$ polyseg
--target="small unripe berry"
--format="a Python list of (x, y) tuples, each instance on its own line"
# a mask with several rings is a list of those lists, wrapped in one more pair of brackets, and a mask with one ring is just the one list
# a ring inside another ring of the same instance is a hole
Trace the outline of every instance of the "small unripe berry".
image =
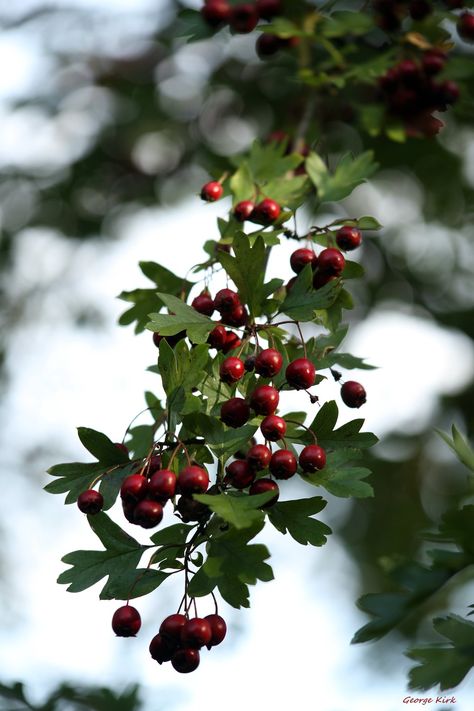
[(336, 242), (339, 248), (345, 251), (350, 251), (355, 249), (361, 244), (362, 240), (361, 231), (357, 228), (346, 225), (341, 227), (336, 234)]
[(343, 401), (348, 407), (355, 408), (361, 407), (366, 401), (366, 392), (363, 386), (359, 383), (355, 381), (346, 381), (341, 388), (341, 396)]
[(290, 258), (290, 265), (293, 271), (298, 274), (302, 271), (307, 264), (311, 264), (312, 268), (315, 269), (318, 263), (318, 258), (316, 254), (313, 250), (305, 248), (300, 248), (293, 252)]
[(94, 515), (98, 513), (102, 510), (104, 502), (103, 496), (99, 492), (92, 489), (88, 489), (80, 494), (77, 500), (77, 504), (80, 511), (85, 514)]
[(133, 607), (129, 605), (125, 605), (116, 610), (112, 618), (112, 626), (113, 630), (117, 636), (126, 637), (135, 636), (138, 632), (141, 626), (141, 620), (139, 612)]
[(250, 405), (257, 415), (270, 415), (275, 413), (279, 403), (279, 393), (277, 389), (269, 385), (261, 385), (254, 390), (250, 397)]
[(178, 478), (178, 486), (179, 492), (186, 495), (190, 495), (194, 493), (204, 493), (207, 489), (209, 485), (209, 476), (207, 471), (203, 468), (193, 465), (189, 465), (180, 472)]
[(297, 461), (295, 455), (290, 450), (280, 449), (273, 453), (269, 466), (271, 473), (278, 479), (289, 479), (297, 472)]
[(308, 472), (308, 473), (323, 469), (326, 463), (326, 453), (324, 449), (317, 445), (309, 445), (304, 447), (299, 456), (299, 463), (304, 472)]
[(276, 415), (272, 415), (265, 417), (260, 426), (261, 431), (266, 440), (274, 442), (285, 436), (287, 427), (284, 419)]
[(248, 404), (244, 399), (235, 397), (237, 398), (232, 398), (225, 402), (221, 407), (221, 412), (220, 419), (228, 426), (235, 428), (243, 426), (250, 418), (250, 408)]
[(299, 389), (307, 389), (314, 385), (316, 369), (313, 363), (308, 358), (298, 358), (293, 361), (287, 366), (285, 374), (287, 382), (292, 388)]
[(201, 198), (208, 202), (213, 202), (218, 200), (222, 197), (223, 193), (223, 189), (222, 184), (216, 181), (212, 181), (207, 183), (202, 187), (201, 192)]

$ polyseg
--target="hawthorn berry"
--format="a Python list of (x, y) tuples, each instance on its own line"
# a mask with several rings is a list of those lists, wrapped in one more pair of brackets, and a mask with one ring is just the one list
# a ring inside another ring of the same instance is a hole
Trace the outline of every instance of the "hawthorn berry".
[(272, 474), (278, 479), (289, 479), (297, 472), (297, 461), (295, 455), (290, 450), (280, 449), (273, 453), (270, 461), (269, 468)]
[(261, 385), (254, 390), (250, 397), (250, 407), (254, 410), (257, 415), (273, 415), (277, 408), (279, 403), (279, 393), (277, 389), (269, 385)]
[(326, 463), (326, 451), (321, 447), (315, 444), (304, 447), (299, 456), (299, 463), (304, 472), (314, 472), (318, 470), (323, 469)]
[(228, 22), (231, 8), (227, 0), (209, 0), (201, 9), (201, 13), (206, 22), (212, 27), (217, 27)]
[(225, 621), (220, 615), (216, 614), (209, 614), (204, 619), (208, 621), (211, 627), (211, 639), (207, 646), (209, 650), (212, 646), (216, 646), (222, 642), (226, 636), (227, 628)]
[(134, 515), (136, 503), (135, 501), (122, 500), (122, 507), (124, 516), (128, 522), (133, 524), (135, 523), (135, 519)]
[(261, 19), (270, 20), (274, 17), (282, 13), (282, 5), (281, 0), (257, 0), (256, 5), (257, 11)]
[(296, 250), (291, 254), (290, 261), (290, 265), (293, 271), (298, 274), (302, 271), (307, 264), (311, 264), (312, 268), (315, 269), (318, 263), (318, 258), (316, 254), (313, 250), (305, 248), (301, 248)]
[(201, 294), (194, 298), (191, 305), (197, 311), (202, 314), (211, 317), (215, 309), (214, 301), (208, 292), (204, 291)]
[(161, 469), (162, 461), (162, 459), (160, 455), (154, 455), (150, 458), (147, 469), (147, 473), (149, 477), (155, 472)]
[(330, 282), (337, 279), (338, 276), (318, 271), (313, 275), (313, 288), (317, 289), (321, 288)]
[(255, 479), (255, 471), (250, 468), (248, 460), (236, 460), (226, 467), (226, 478), (233, 487), (240, 490), (248, 487)]
[(148, 487), (148, 495), (152, 498), (161, 501), (173, 498), (176, 492), (177, 480), (176, 474), (170, 470), (164, 469), (153, 472), (149, 480)]
[(292, 388), (299, 389), (307, 389), (314, 385), (316, 369), (313, 363), (308, 358), (298, 358), (288, 364), (285, 373), (287, 382)]
[(143, 499), (147, 493), (148, 489), (148, 479), (144, 476), (140, 474), (133, 474), (128, 476), (123, 480), (120, 491), (121, 498), (129, 502), (137, 502)]
[(269, 378), (273, 377), (279, 373), (283, 364), (283, 358), (281, 353), (277, 349), (269, 348), (261, 351), (257, 356), (255, 362), (255, 372), (263, 377)]
[(77, 505), (80, 511), (85, 514), (94, 515), (98, 513), (102, 510), (104, 502), (103, 496), (97, 490), (89, 489), (80, 494), (77, 500)]
[(209, 477), (208, 473), (204, 468), (194, 465), (188, 465), (180, 472), (177, 481), (179, 492), (186, 495), (190, 495), (194, 493), (204, 493), (207, 489), (209, 485)]
[(231, 384), (235, 383), (241, 379), (245, 373), (244, 362), (239, 358), (231, 356), (225, 359), (220, 366), (220, 379), (227, 384)]
[(355, 381), (346, 381), (341, 388), (341, 396), (343, 401), (348, 407), (355, 408), (361, 407), (366, 401), (366, 392), (363, 386), (359, 383)]
[(201, 192), (201, 198), (205, 201), (209, 202), (213, 202), (218, 200), (222, 197), (223, 193), (223, 187), (220, 182), (216, 181), (212, 181), (207, 183), (202, 187)]
[(255, 205), (252, 201), (247, 200), (239, 202), (234, 208), (233, 215), (239, 222), (243, 222), (249, 219), (253, 212)]
[(338, 250), (334, 248), (327, 248), (321, 252), (318, 258), (318, 267), (321, 272), (337, 276), (343, 271), (345, 264), (345, 259), (342, 253)]
[(262, 33), (258, 38), (256, 42), (256, 51), (259, 57), (263, 58), (271, 56), (277, 53), (284, 45), (284, 41), (276, 35), (271, 34), (267, 33)]
[(273, 200), (266, 198), (257, 204), (252, 214), (252, 221), (267, 226), (275, 222), (281, 213), (281, 208), (279, 204)]
[(117, 609), (113, 615), (112, 620), (112, 628), (117, 636), (124, 637), (136, 636), (141, 626), (141, 618), (139, 612), (133, 607), (127, 604)]
[[(272, 454), (270, 449), (264, 445), (258, 444), (251, 447), (248, 452), (246, 458), (248, 466), (252, 471), (260, 471), (268, 467)], [(265, 419), (268, 419), (276, 416), (270, 416)]]
[(156, 634), (150, 642), (149, 649), (151, 657), (160, 664), (164, 662), (170, 661), (177, 648), (176, 644), (174, 642), (160, 634)]
[(199, 666), (200, 658), (199, 650), (190, 648), (176, 650), (171, 659), (172, 666), (175, 670), (181, 673), (189, 673), (195, 670)]
[(226, 343), (227, 338), (227, 334), (226, 330), (223, 325), (218, 325), (211, 331), (208, 337), (207, 341), (211, 347), (218, 350), (222, 350)]
[(234, 6), (231, 10), (229, 20), (230, 25), (233, 30), (238, 33), (244, 34), (252, 32), (258, 23), (259, 16), (255, 6), (249, 3), (245, 3)]
[(228, 426), (235, 428), (243, 426), (250, 418), (250, 408), (247, 402), (243, 398), (234, 397), (225, 402), (221, 407), (220, 419)]
[(463, 12), (460, 16), (457, 23), (457, 30), (460, 37), (464, 40), (468, 42), (474, 42), (474, 13), (468, 12)]
[(278, 484), (271, 479), (267, 478), (262, 478), (257, 480), (250, 486), (249, 493), (251, 495), (257, 495), (271, 491), (276, 493), (267, 503), (261, 505), (261, 508), (265, 508), (269, 507), (273, 505), (278, 501), (279, 495), (279, 489)]
[(424, 53), (422, 61), (422, 66), (424, 71), (426, 75), (430, 76), (434, 76), (442, 71), (445, 65), (446, 61), (446, 56), (442, 51), (429, 50)]
[(235, 349), (239, 347), (242, 343), (242, 342), (238, 335), (231, 331), (226, 331), (226, 340), (224, 346), (222, 347), (222, 351), (225, 355), (230, 351)]
[(181, 631), (187, 620), (186, 616), (182, 614), (177, 613), (167, 616), (161, 623), (159, 630), (159, 634), (179, 645), (181, 638)]
[(205, 645), (209, 644), (212, 638), (212, 629), (210, 623), (205, 619), (196, 617), (196, 618), (189, 619), (181, 629), (181, 643), (184, 647), (189, 648), (198, 649)]
[(240, 304), (240, 299), (238, 293), (228, 288), (225, 288), (218, 291), (214, 299), (214, 305), (217, 310), (221, 313), (230, 311), (234, 308)]
[(348, 225), (344, 225), (336, 232), (336, 242), (339, 248), (345, 251), (350, 251), (355, 249), (360, 246), (362, 239), (361, 231), (356, 227), (351, 227)]
[(265, 417), (260, 426), (261, 431), (266, 440), (271, 441), (276, 441), (285, 436), (287, 426), (285, 420), (277, 415), (270, 415)]
[(208, 506), (197, 501), (191, 496), (181, 496), (177, 503), (177, 509), (181, 516), (183, 522), (187, 523), (191, 521), (200, 521), (205, 518), (210, 514), (210, 510)]
[(153, 341), (156, 347), (160, 347), (159, 346), (162, 340), (165, 340), (171, 348), (174, 348), (180, 341), (186, 337), (186, 331), (181, 331), (176, 334), (169, 336), (162, 336), (157, 332), (153, 332)]
[(247, 323), (248, 319), (248, 314), (247, 309), (243, 305), (239, 303), (229, 311), (223, 311), (221, 317), (224, 324), (238, 328), (243, 326)]
[(160, 523), (163, 517), (163, 506), (159, 502), (147, 499), (138, 502), (134, 510), (134, 523), (146, 529), (155, 527)]

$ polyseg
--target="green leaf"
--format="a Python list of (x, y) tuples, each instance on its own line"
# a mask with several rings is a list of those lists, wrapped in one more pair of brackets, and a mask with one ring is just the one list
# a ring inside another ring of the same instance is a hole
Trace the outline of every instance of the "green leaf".
[(98, 463), (66, 463), (55, 465), (48, 469), (48, 473), (53, 476), (58, 478), (44, 486), (45, 491), (54, 494), (68, 493), (65, 500), (66, 504), (76, 503), (79, 495), (89, 488), (98, 475), (106, 471), (106, 467)]
[(322, 160), (316, 153), (311, 153), (306, 160), (307, 173), (317, 190), (317, 196), (321, 202), (330, 202), (342, 200), (346, 197), (358, 186), (374, 174), (378, 166), (374, 161), (372, 151), (368, 151), (355, 158), (347, 155), (342, 158), (335, 171), (332, 175)]
[(357, 369), (370, 370), (378, 368), (367, 363), (362, 359), (349, 354), (332, 351), (326, 357), (319, 359), (316, 357), (311, 357), (318, 370), (322, 370), (326, 368), (330, 368), (337, 364), (346, 369)]
[(209, 361), (209, 350), (208, 346), (203, 344), (193, 348), (189, 349), (185, 341), (181, 341), (172, 349), (165, 340), (161, 340), (159, 348), (158, 371), (162, 379), (163, 387), (168, 397), (181, 387), (188, 391), (199, 384), (202, 381), (206, 374), (205, 370)]
[(129, 429), (128, 434), (129, 438), (126, 442), (128, 449), (133, 453), (135, 458), (143, 458), (147, 456), (153, 444), (154, 439), (155, 427), (152, 423), (149, 425), (138, 425)]
[(234, 205), (242, 201), (254, 199), (256, 190), (255, 187), (251, 172), (247, 163), (243, 162), (238, 169), (230, 179), (230, 188), (233, 194), (233, 203)]
[(211, 37), (214, 31), (207, 22), (206, 24), (201, 12), (187, 8), (179, 11), (177, 18), (176, 28), (174, 30), (174, 34), (176, 38), (184, 37), (189, 41), (197, 41)]
[(344, 269), (341, 275), (342, 279), (355, 279), (362, 278), (365, 273), (363, 266), (357, 262), (346, 260)]
[[(311, 188), (310, 182), (305, 175), (283, 179), (280, 177), (270, 181), (263, 189), (263, 193), (283, 206), (289, 206), (294, 210), (303, 203)], [(299, 163), (304, 159), (300, 156)]]
[(213, 453), (217, 458), (228, 457), (236, 451), (248, 443), (257, 430), (257, 425), (246, 425), (236, 429), (226, 427), (218, 418), (207, 415), (198, 413), (193, 413), (183, 417), (183, 422), (188, 431), (196, 435), (205, 437), (206, 443)]
[(383, 226), (379, 223), (377, 219), (371, 216), (364, 216), (355, 220), (356, 226), (363, 230), (380, 230)]
[(184, 545), (190, 532), (196, 527), (182, 523), (177, 524), (174, 524), (160, 530), (151, 536), (151, 541), (156, 545), (160, 546), (173, 544), (180, 545)]
[(223, 252), (219, 253), (218, 258), (224, 268), (236, 285), (240, 294), (242, 302), (247, 304), (252, 315), (256, 316), (260, 315), (264, 298), (264, 280), (266, 265), (266, 250), (263, 238), (259, 236), (251, 248), (248, 236), (243, 235), (233, 245), (235, 257)]
[(439, 430), (435, 430), (438, 434), (450, 447), (454, 452), (461, 463), (474, 472), (474, 451), (463, 437), (454, 424), (452, 426), (452, 438), (446, 433)]
[(159, 293), (158, 295), (173, 314), (169, 314), (149, 313), (150, 321), (146, 327), (150, 330), (158, 332), (163, 336), (167, 336), (174, 335), (185, 330), (188, 337), (193, 343), (205, 343), (209, 334), (215, 327), (215, 323), (209, 318), (201, 314), (178, 298), (169, 294)]
[(316, 546), (324, 545), (327, 541), (327, 535), (331, 535), (331, 529), (325, 524), (313, 518), (312, 515), (318, 513), (325, 507), (327, 502), (320, 497), (313, 497), (311, 498), (293, 501), (279, 502), (270, 508), (268, 513), (271, 523), (281, 532), (285, 534), (287, 532), (298, 542), (303, 545), (309, 544)]
[[(318, 443), (325, 449), (355, 448), (365, 448), (370, 447), (377, 443), (378, 439), (373, 433), (365, 432), (360, 432), (364, 423), (363, 419), (354, 420), (343, 425), (339, 429), (334, 429), (338, 415), (338, 409), (335, 401), (330, 401), (325, 403), (309, 427), (316, 435), (318, 439)], [(304, 440), (308, 444), (312, 442), (311, 436), (308, 432)]]
[(99, 490), (104, 499), (103, 511), (110, 509), (114, 504), (117, 498), (123, 481), (125, 477), (133, 473), (136, 468), (135, 464), (130, 463), (124, 467), (105, 473), (100, 482)]
[(134, 599), (148, 594), (152, 592), (157, 588), (169, 577), (169, 573), (167, 573), (149, 568), (133, 568), (109, 577), (107, 582), (101, 592), (100, 597), (101, 600), (112, 600), (110, 599), (123, 600)]
[(219, 516), (237, 529), (243, 529), (251, 526), (258, 522), (263, 520), (264, 514), (260, 507), (274, 496), (273, 492), (267, 492), (263, 494), (251, 496), (247, 494), (230, 493), (215, 495), (193, 495), (196, 500), (206, 505)]
[(358, 467), (348, 466), (346, 462), (342, 463), (339, 455), (347, 453), (349, 459), (357, 458), (359, 454), (356, 450), (338, 450), (337, 452), (328, 454), (326, 466), (322, 470), (309, 474), (302, 474), (302, 478), (306, 481), (316, 486), (322, 486), (333, 495), (346, 498), (349, 497), (364, 498), (373, 496), (373, 491), (372, 486), (361, 480), (367, 477), (371, 474), (370, 470), (364, 467)]
[(314, 290), (312, 286), (312, 270), (310, 265), (307, 265), (298, 276), (292, 287), (291, 291), (287, 295), (280, 307), (280, 312), (296, 320), (309, 321), (313, 319), (314, 313), (317, 309), (324, 309), (330, 306), (336, 299), (341, 288), (341, 284), (340, 280), (333, 280), (320, 289)]
[(373, 18), (370, 14), (362, 12), (340, 11), (332, 12), (331, 17), (325, 18), (320, 30), (325, 37), (332, 38), (342, 37), (346, 39), (348, 35), (364, 35), (371, 31), (374, 27), (374, 22)]
[(91, 428), (78, 427), (78, 435), (80, 440), (84, 446), (92, 455), (96, 457), (101, 464), (108, 466), (112, 466), (116, 464), (121, 464), (128, 463), (129, 459), (128, 455), (113, 443), (106, 435)]

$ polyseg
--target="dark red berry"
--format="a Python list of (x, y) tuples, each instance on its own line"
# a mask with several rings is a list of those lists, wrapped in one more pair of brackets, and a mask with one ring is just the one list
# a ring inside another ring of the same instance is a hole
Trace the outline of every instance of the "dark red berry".
[(142, 501), (141, 501), (135, 506), (134, 515), (134, 523), (146, 529), (155, 527), (160, 523), (163, 517), (163, 507), (159, 502), (147, 499)]
[(161, 456), (159, 455), (153, 455), (150, 459), (148, 465), (146, 469), (147, 474), (149, 477), (155, 472), (161, 469), (162, 461)]
[(244, 34), (252, 32), (258, 23), (259, 17), (255, 6), (249, 3), (245, 3), (234, 6), (231, 10), (229, 21), (231, 27), (235, 32)]
[(284, 45), (284, 41), (276, 35), (267, 33), (262, 33), (258, 38), (256, 42), (256, 51), (259, 57), (262, 58), (272, 56), (278, 52)]
[(125, 444), (121, 443), (114, 443), (116, 448), (123, 452), (128, 458), (129, 454), (129, 450), (127, 446)]
[(148, 479), (140, 474), (134, 474), (126, 477), (122, 483), (120, 493), (122, 499), (131, 502), (137, 502), (143, 499), (147, 493), (148, 489)]
[(442, 71), (445, 65), (446, 61), (446, 56), (443, 52), (439, 51), (432, 50), (424, 53), (422, 62), (422, 66), (425, 73), (430, 76), (434, 76)]
[(250, 397), (250, 405), (257, 415), (273, 415), (277, 408), (279, 403), (279, 393), (277, 389), (269, 385), (261, 385), (254, 390)]
[(327, 248), (321, 252), (318, 258), (318, 265), (319, 271), (329, 274), (338, 276), (343, 271), (345, 264), (345, 259), (342, 253), (338, 250), (334, 248)]
[(159, 629), (160, 634), (167, 639), (176, 643), (176, 644), (180, 643), (181, 637), (181, 631), (187, 620), (186, 616), (178, 613), (167, 616), (162, 622)]
[(275, 415), (272, 415), (265, 417), (260, 426), (261, 431), (266, 440), (271, 441), (276, 441), (285, 436), (287, 427), (284, 419)]
[(450, 105), (454, 103), (459, 99), (460, 93), (459, 86), (455, 82), (450, 80), (446, 80), (439, 85), (438, 89), (439, 93), (439, 97), (442, 104)]
[(222, 325), (218, 325), (211, 331), (208, 337), (207, 341), (212, 348), (216, 348), (218, 350), (222, 350), (226, 343), (227, 335), (226, 329)]
[(195, 500), (190, 496), (181, 496), (177, 503), (177, 510), (181, 515), (183, 522), (187, 523), (191, 521), (200, 521), (203, 519), (208, 517), (211, 512), (208, 506)]
[(213, 202), (219, 200), (222, 196), (223, 192), (223, 188), (220, 182), (212, 181), (207, 183), (202, 187), (201, 192), (201, 198), (206, 201)]
[(102, 510), (104, 502), (103, 496), (99, 492), (92, 489), (88, 489), (80, 494), (77, 500), (77, 504), (80, 511), (86, 514), (93, 515), (97, 514)]
[(135, 519), (134, 515), (136, 503), (135, 501), (122, 500), (122, 507), (124, 515), (127, 521), (133, 524), (135, 523)]
[(226, 467), (226, 479), (235, 489), (245, 489), (255, 480), (255, 472), (249, 467), (249, 463), (245, 460), (236, 460)]
[(228, 22), (230, 15), (230, 6), (227, 0), (209, 0), (201, 9), (201, 13), (206, 22), (212, 27), (217, 27)]
[[(247, 463), (251, 470), (256, 471), (260, 471), (268, 467), (272, 454), (270, 449), (266, 445), (257, 444), (250, 448), (247, 454)], [(265, 419), (271, 418), (276, 416), (270, 416)]]
[(243, 376), (245, 372), (244, 362), (239, 358), (231, 356), (225, 359), (220, 366), (220, 379), (227, 384), (232, 384), (238, 382)]
[(177, 645), (169, 639), (158, 633), (151, 641), (149, 646), (149, 650), (152, 658), (160, 664), (164, 662), (170, 661), (172, 656), (177, 649)]
[(252, 201), (247, 200), (239, 202), (234, 208), (233, 215), (239, 222), (243, 222), (249, 219), (253, 212), (255, 206)]
[(242, 304), (238, 304), (229, 311), (223, 311), (221, 317), (224, 324), (238, 328), (243, 326), (247, 323), (248, 319), (248, 313), (246, 308)]
[(210, 623), (205, 619), (196, 617), (188, 620), (181, 630), (181, 643), (184, 647), (198, 649), (205, 645), (209, 644), (212, 638), (212, 629)]
[(474, 13), (469, 12), (465, 12), (460, 15), (457, 24), (457, 30), (460, 37), (464, 40), (468, 42), (474, 42)]
[(315, 269), (318, 263), (318, 259), (317, 256), (313, 250), (305, 248), (300, 248), (293, 252), (290, 258), (290, 264), (293, 271), (298, 274), (302, 271), (307, 264), (311, 264), (312, 268)]
[(257, 10), (261, 19), (270, 20), (274, 17), (280, 15), (282, 12), (282, 5), (281, 0), (257, 0), (256, 5)]
[(225, 354), (241, 346), (242, 342), (238, 335), (231, 331), (226, 331), (226, 340), (225, 344), (222, 349), (222, 352)]
[(198, 649), (187, 648), (180, 649), (173, 654), (171, 661), (173, 668), (180, 673), (189, 673), (194, 671), (199, 665), (200, 659), (200, 655)]
[(317, 445), (309, 445), (304, 447), (299, 456), (299, 463), (304, 472), (314, 472), (318, 470), (323, 469), (326, 463), (326, 453), (324, 449)]
[(269, 348), (261, 351), (256, 358), (255, 365), (255, 372), (264, 377), (273, 377), (279, 373), (283, 364), (283, 358), (280, 352), (275, 349)]
[(273, 200), (266, 198), (257, 204), (252, 215), (252, 221), (266, 226), (272, 224), (279, 216), (281, 212), (281, 208), (279, 204)]
[(235, 428), (243, 426), (250, 418), (250, 408), (247, 402), (241, 398), (236, 397), (228, 400), (221, 407), (220, 419), (228, 426)]
[(317, 271), (313, 277), (313, 285), (314, 289), (320, 289), (331, 281), (337, 280), (337, 276), (327, 273)]
[(277, 483), (272, 480), (268, 478), (262, 478), (255, 481), (251, 486), (249, 490), (249, 495), (256, 495), (264, 493), (271, 491), (275, 492), (275, 496), (270, 499), (270, 501), (262, 505), (261, 508), (265, 508), (269, 507), (273, 505), (278, 501), (279, 495), (279, 488)]
[(126, 637), (135, 636), (138, 632), (141, 626), (141, 620), (139, 612), (133, 607), (129, 605), (125, 605), (116, 610), (112, 618), (112, 628), (116, 635), (122, 637)]
[(213, 646), (220, 644), (224, 639), (226, 635), (227, 627), (224, 619), (220, 615), (216, 614), (209, 614), (204, 619), (208, 621), (211, 627), (211, 639), (207, 646), (209, 650)]
[(197, 311), (202, 314), (211, 317), (215, 309), (214, 302), (212, 298), (208, 292), (203, 292), (193, 299), (192, 303), (192, 307)]
[(290, 450), (280, 449), (273, 453), (269, 466), (271, 473), (278, 479), (289, 479), (297, 472), (297, 461), (295, 455)]
[(167, 469), (163, 469), (154, 472), (150, 478), (148, 488), (148, 495), (152, 498), (156, 499), (160, 501), (172, 498), (175, 494), (176, 490), (177, 478), (175, 473)]
[(178, 480), (178, 486), (179, 492), (186, 495), (190, 495), (194, 493), (204, 493), (207, 489), (209, 485), (209, 476), (207, 471), (203, 468), (193, 465), (188, 465), (179, 473)]
[(285, 373), (287, 382), (292, 388), (299, 389), (307, 389), (314, 385), (316, 369), (313, 363), (308, 358), (298, 358), (290, 363), (287, 367)]
[(336, 242), (339, 248), (345, 251), (350, 251), (359, 247), (362, 241), (362, 236), (361, 232), (358, 228), (345, 225), (338, 230), (336, 234)]
[(246, 358), (246, 359), (244, 363), (245, 370), (248, 372), (252, 372), (255, 368), (256, 356), (252, 355), (251, 355)]
[(289, 293), (294, 285), (294, 284), (296, 281), (297, 277), (293, 277), (287, 282), (286, 287), (286, 291)]
[(217, 310), (221, 313), (230, 311), (234, 308), (240, 304), (240, 299), (238, 294), (234, 291), (227, 288), (225, 288), (218, 291), (215, 297), (214, 301), (214, 305)]
[(366, 392), (363, 386), (359, 383), (355, 381), (346, 381), (341, 388), (341, 396), (343, 401), (348, 407), (355, 408), (361, 407), (366, 401)]
[(159, 346), (162, 340), (165, 340), (171, 348), (174, 348), (180, 341), (186, 337), (186, 331), (182, 331), (172, 336), (162, 336), (157, 332), (153, 333), (153, 341), (156, 347), (160, 347)]

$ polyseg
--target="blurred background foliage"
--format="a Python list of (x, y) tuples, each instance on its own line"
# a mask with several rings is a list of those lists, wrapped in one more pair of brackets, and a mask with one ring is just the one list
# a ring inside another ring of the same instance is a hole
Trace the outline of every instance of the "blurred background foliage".
[[(264, 62), (255, 54), (255, 36), (233, 36), (225, 30), (198, 42), (188, 43), (182, 36), (187, 28), (177, 14), (183, 6), (173, 1), (140, 2), (133, 11), (99, 9), (90, 4), (31, 2), (6, 3), (0, 11), (2, 37), (34, 46), (35, 60), (29, 80), (15, 87), (1, 103), (0, 169), (1, 237), (0, 247), (1, 347), (5, 354), (11, 333), (22, 325), (27, 305), (48, 292), (48, 279), (13, 288), (10, 278), (18, 237), (26, 233), (40, 236), (46, 228), (64, 240), (117, 239), (120, 220), (155, 205), (174, 206), (196, 192), (210, 174), (218, 178), (231, 156), (246, 149), (255, 137), (264, 139), (274, 130), (292, 131), (304, 118), (308, 92), (293, 80), (298, 53), (284, 52)], [(473, 337), (474, 243), (472, 236), (474, 197), (472, 102), (472, 48), (458, 41), (455, 73), (460, 75), (465, 102), (450, 110), (445, 129), (434, 139), (408, 138), (404, 143), (367, 135), (358, 122), (357, 106), (330, 93), (308, 121), (307, 141), (321, 152), (335, 154), (372, 148), (381, 168), (372, 185), (347, 200), (347, 209), (357, 214), (376, 214), (386, 226), (382, 238), (366, 244), (363, 260), (369, 277), (358, 288), (352, 320), (357, 324), (388, 304), (394, 310), (410, 310), (422, 318)], [(419, 428), (391, 432), (371, 456), (375, 499), (351, 502), (351, 511), (335, 529), (359, 565), (360, 593), (389, 586), (384, 571), (395, 562), (419, 554), (422, 531), (469, 494), (465, 472), (457, 461), (443, 453), (432, 428), (447, 429), (452, 421), (472, 437), (474, 389), (472, 383), (461, 393), (442, 399)], [(71, 320), (100, 327), (100, 305), (71, 304)], [(384, 194), (393, 200), (390, 216), (372, 210), (384, 204)], [(417, 618), (403, 628), (405, 636), (416, 633)], [(431, 599), (431, 609), (439, 609), (447, 600)], [(362, 3), (345, 3), (355, 10)]]

